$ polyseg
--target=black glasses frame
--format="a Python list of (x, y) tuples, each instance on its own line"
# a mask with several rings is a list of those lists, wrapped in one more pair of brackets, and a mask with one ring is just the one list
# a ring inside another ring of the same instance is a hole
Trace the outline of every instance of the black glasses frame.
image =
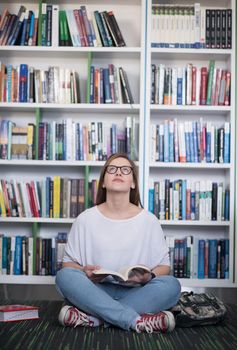
[[(113, 165), (110, 165), (106, 166), (106, 172), (109, 174), (116, 174), (118, 170), (119, 168), (121, 172), (124, 175), (130, 175), (133, 170), (134, 169), (130, 166), (119, 166)], [(124, 172), (123, 168), (124, 169), (125, 168), (130, 169), (130, 171), (128, 173)], [(108, 171), (108, 170), (110, 167), (114, 167), (115, 171)]]

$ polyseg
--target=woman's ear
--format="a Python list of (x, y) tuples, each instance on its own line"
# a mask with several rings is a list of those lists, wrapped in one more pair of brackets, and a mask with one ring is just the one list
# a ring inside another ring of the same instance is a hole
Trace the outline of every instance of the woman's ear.
[(135, 184), (133, 183), (131, 187), (131, 189), (135, 189)]
[(103, 183), (102, 188), (105, 188), (105, 185)]

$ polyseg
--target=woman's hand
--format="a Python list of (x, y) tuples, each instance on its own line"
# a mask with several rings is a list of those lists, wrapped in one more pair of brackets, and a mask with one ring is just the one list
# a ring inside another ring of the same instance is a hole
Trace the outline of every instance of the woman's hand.
[(142, 269), (133, 269), (129, 275), (128, 283), (141, 284), (143, 285), (149, 282), (152, 278), (152, 276), (150, 272), (145, 271)]
[(83, 270), (86, 274), (89, 279), (94, 283), (98, 283), (102, 281), (106, 276), (107, 275), (96, 275), (92, 272), (95, 270), (101, 269), (100, 268), (100, 266), (96, 265), (87, 265), (83, 267)]

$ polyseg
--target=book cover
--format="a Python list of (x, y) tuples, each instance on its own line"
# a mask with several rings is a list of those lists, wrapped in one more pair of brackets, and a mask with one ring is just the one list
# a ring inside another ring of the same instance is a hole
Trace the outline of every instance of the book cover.
[(7, 322), (25, 320), (35, 319), (39, 319), (39, 315), (38, 314), (39, 308), (35, 306), (23, 305), (13, 304), (11, 305), (1, 305), (0, 308), (0, 322)]

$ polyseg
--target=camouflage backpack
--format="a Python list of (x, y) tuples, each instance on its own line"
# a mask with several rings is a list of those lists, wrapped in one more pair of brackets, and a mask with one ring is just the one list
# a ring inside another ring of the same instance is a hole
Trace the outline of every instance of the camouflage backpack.
[(177, 304), (170, 310), (174, 313), (176, 320), (176, 326), (181, 327), (187, 327), (205, 325), (215, 324), (223, 320), (225, 316), (227, 311), (225, 305), (217, 297), (210, 293), (200, 293), (200, 294), (192, 292), (182, 292), (179, 300)]

